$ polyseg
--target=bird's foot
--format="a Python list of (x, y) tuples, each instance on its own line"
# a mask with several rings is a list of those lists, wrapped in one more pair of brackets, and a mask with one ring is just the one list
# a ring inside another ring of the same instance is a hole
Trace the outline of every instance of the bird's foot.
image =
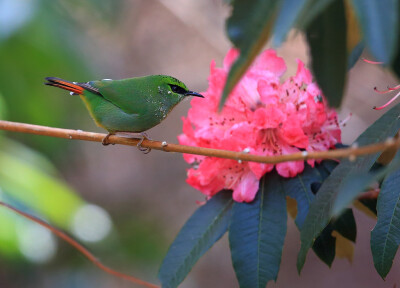
[(116, 132), (117, 135), (121, 137), (137, 139), (139, 139), (139, 141), (137, 144), (138, 149), (145, 154), (148, 154), (151, 150), (151, 148), (141, 146), (144, 140), (153, 140), (144, 132), (136, 133), (132, 132), (128, 132), (120, 131), (121, 132)]
[(113, 144), (114, 146), (114, 143), (110, 143), (109, 141), (109, 137), (112, 135), (114, 135), (114, 133), (109, 133), (103, 138), (102, 143), (102, 145), (106, 146), (110, 144)]
[(141, 138), (137, 145), (138, 149), (145, 154), (151, 153), (150, 152), (152, 149), (148, 147), (142, 147), (141, 144), (142, 144), (144, 140), (152, 140), (148, 137), (147, 133), (143, 132), (140, 133), (141, 137)]

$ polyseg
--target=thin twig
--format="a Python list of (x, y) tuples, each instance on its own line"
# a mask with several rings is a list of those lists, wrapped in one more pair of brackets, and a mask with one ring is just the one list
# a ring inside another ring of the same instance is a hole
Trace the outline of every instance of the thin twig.
[[(400, 146), (400, 139), (390, 138), (384, 142), (368, 145), (361, 147), (354, 147), (324, 151), (319, 151), (311, 152), (305, 151), (286, 155), (266, 156), (255, 155), (242, 152), (238, 152), (216, 149), (198, 147), (174, 144), (158, 141), (144, 140), (141, 146), (147, 148), (169, 152), (174, 152), (215, 157), (245, 161), (274, 164), (283, 162), (294, 161), (302, 161), (310, 159), (319, 159), (317, 160), (346, 158), (353, 159), (358, 156), (377, 153), (392, 148), (398, 149)], [(64, 129), (14, 122), (0, 120), (0, 130), (4, 130), (16, 132), (40, 135), (77, 140), (81, 140), (98, 142), (102, 141), (106, 134), (89, 132), (78, 130)], [(136, 146), (140, 140), (113, 135), (109, 137), (109, 143)]]
[(82, 254), (90, 261), (94, 264), (99, 268), (107, 273), (126, 280), (139, 285), (150, 288), (159, 288), (159, 286), (153, 284), (134, 277), (129, 275), (127, 275), (112, 269), (104, 265), (90, 252), (84, 247), (75, 240), (60, 230), (39, 219), (16, 208), (4, 202), (0, 201), (0, 205), (7, 208), (28, 219), (40, 225), (49, 230), (60, 238), (67, 242)]

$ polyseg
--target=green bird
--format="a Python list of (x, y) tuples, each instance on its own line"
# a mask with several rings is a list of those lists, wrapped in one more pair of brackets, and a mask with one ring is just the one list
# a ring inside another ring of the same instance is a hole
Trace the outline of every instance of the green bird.
[(70, 95), (79, 95), (85, 104), (91, 116), (97, 125), (107, 130), (108, 134), (102, 141), (103, 145), (109, 145), (108, 139), (111, 135), (121, 132), (140, 133), (142, 136), (138, 146), (140, 150), (143, 139), (148, 138), (144, 132), (160, 123), (178, 103), (188, 96), (204, 97), (203, 95), (189, 90), (184, 83), (173, 77), (164, 75), (149, 75), (151, 76), (138, 77), (119, 80), (103, 79), (103, 80), (84, 82), (86, 83), (71, 82), (55, 77), (50, 77), (44, 78), (49, 82), (43, 83), (46, 85), (57, 87), (70, 91)]

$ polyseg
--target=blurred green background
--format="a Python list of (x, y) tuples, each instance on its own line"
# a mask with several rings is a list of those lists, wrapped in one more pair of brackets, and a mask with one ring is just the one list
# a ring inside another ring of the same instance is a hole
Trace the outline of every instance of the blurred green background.
[[(0, 0), (0, 119), (65, 128), (100, 131), (95, 125), (78, 97), (71, 97), (67, 92), (44, 86), (44, 77), (53, 76), (81, 82), (106, 78), (117, 79), (152, 74), (168, 74), (179, 78), (195, 91), (206, 91), (210, 60), (215, 59), (219, 67), (229, 46), (224, 31), (224, 21), (230, 11), (222, 0), (11, 0)], [(131, 147), (113, 146), (104, 147), (99, 144), (23, 134), (0, 132), (0, 199), (44, 219), (68, 232), (92, 251), (103, 263), (121, 271), (156, 283), (158, 267), (176, 233), (197, 207), (196, 202), (205, 198), (185, 183), (187, 165), (179, 154), (154, 151), (146, 156)], [(129, 283), (106, 274), (95, 267), (75, 250), (36, 225), (0, 207), (0, 287), (132, 287)], [(393, 271), (385, 284), (374, 271), (369, 248), (369, 231), (376, 222), (356, 213), (359, 230), (353, 267), (344, 260), (336, 260), (331, 271), (311, 254), (301, 277), (297, 276), (295, 258), (299, 248), (298, 234), (291, 218), (283, 256), (283, 263), (276, 287), (336, 287), (339, 275), (340, 283), (357, 283), (366, 287), (390, 287), (400, 279)], [(351, 112), (353, 116), (344, 130), (344, 143), (350, 143), (359, 133), (381, 115), (377, 112), (370, 113), (370, 108), (386, 101), (373, 93), (373, 86), (395, 85), (395, 80), (377, 67), (358, 63), (351, 73), (347, 96), (339, 115), (342, 120)], [(181, 287), (237, 287), (225, 238), (201, 259)], [(149, 132), (152, 138), (163, 141), (174, 142), (181, 131), (181, 117), (185, 115), (190, 103), (186, 102), (179, 105), (163, 123)], [(297, 68), (295, 57), (307, 61), (307, 51), (301, 34), (294, 34), (277, 52), (287, 61), (288, 71), (286, 77), (294, 74)], [(400, 263), (395, 263), (394, 271), (400, 268)]]

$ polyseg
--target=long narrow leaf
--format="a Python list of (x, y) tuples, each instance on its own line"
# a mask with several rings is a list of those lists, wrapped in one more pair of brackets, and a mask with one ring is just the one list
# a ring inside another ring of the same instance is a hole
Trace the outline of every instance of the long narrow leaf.
[(215, 242), (219, 240), (224, 235), (228, 227), (231, 213), (232, 201), (232, 193), (228, 191), (221, 191), (204, 205), (199, 208), (190, 218), (185, 224), (170, 247), (168, 252), (162, 263), (158, 276), (162, 284), (162, 287), (177, 287), (184, 279), (201, 256), (209, 250)]
[(353, 242), (355, 242), (357, 233), (356, 226), (355, 218), (354, 217), (353, 210), (349, 208), (342, 212), (342, 213), (338, 219), (334, 220), (332, 224), (333, 224), (333, 229), (337, 231), (339, 233), (344, 237)]
[[(354, 217), (353, 213), (351, 209), (347, 209), (336, 220), (332, 220), (323, 230), (320, 235), (316, 239), (312, 247), (314, 251), (320, 259), (330, 267), (334, 260), (337, 252), (336, 249), (338, 244), (336, 238), (341, 236), (354, 242), (356, 238), (356, 226)], [(346, 256), (351, 259), (352, 255), (352, 250), (350, 245), (350, 248), (347, 252)]]
[[(397, 42), (397, 48), (396, 50), (397, 52), (392, 65), (392, 68), (395, 73), (400, 80), (400, 29), (398, 29)], [(400, 3), (398, 3), (398, 17), (400, 17)], [(400, 21), (399, 19), (398, 21)]]
[[(377, 154), (360, 157), (353, 162), (348, 160), (344, 160), (333, 170), (331, 175), (324, 181), (315, 199), (311, 205), (301, 232), (301, 248), (298, 255), (297, 264), (298, 271), (301, 271), (305, 261), (308, 250), (310, 249), (315, 239), (330, 221), (333, 202), (337, 194), (338, 188), (347, 176), (356, 172), (367, 172), (372, 166), (379, 156), (379, 152)], [(388, 137), (393, 137), (400, 128), (400, 119), (397, 118), (400, 113), (400, 104), (398, 104), (381, 117), (363, 133), (360, 135), (356, 141), (359, 145), (363, 145), (375, 143), (385, 140)]]
[(397, 152), (396, 156), (390, 164), (388, 165), (373, 171), (363, 172), (357, 172), (353, 174), (348, 175), (341, 185), (339, 186), (336, 198), (334, 202), (331, 214), (333, 216), (337, 216), (343, 209), (349, 205), (365, 190), (375, 182), (382, 180), (388, 173), (391, 173), (399, 168), (400, 168), (400, 157)]
[(352, 4), (359, 19), (364, 36), (366, 45), (377, 60), (389, 64), (394, 56), (396, 45), (396, 38), (398, 34), (399, 25), (398, 14), (398, 0), (352, 0)]
[(271, 172), (262, 178), (260, 188), (255, 200), (251, 203), (235, 203), (232, 210), (232, 216), (229, 231), (229, 238), (233, 265), (241, 288), (252, 287), (264, 288), (269, 280), (276, 280), (280, 265), (283, 245), (287, 227), (286, 226), (287, 216), (285, 195), (279, 183), (279, 175), (275, 172)]
[(289, 178), (281, 179), (282, 186), (284, 191), (286, 195), (296, 200), (297, 204), (297, 215), (295, 221), (296, 224), (299, 229), (302, 227), (312, 201), (314, 200), (314, 194), (312, 193), (311, 186), (312, 183), (321, 182), (321, 177), (316, 168), (306, 165), (304, 171), (300, 174), (293, 178)]
[[(376, 225), (371, 233), (371, 247), (375, 268), (382, 278), (385, 278), (390, 270), (399, 245), (400, 245), (400, 168), (386, 177), (383, 183), (378, 199), (377, 205), (378, 219)], [(400, 158), (400, 152), (396, 158)]]
[(303, 30), (307, 29), (311, 22), (328, 8), (328, 6), (335, 0), (307, 0), (307, 2), (304, 9), (302, 10), (302, 14), (300, 15), (298, 20), (296, 24), (297, 27)]
[(328, 225), (321, 233), (316, 239), (313, 245), (312, 249), (321, 260), (322, 261), (330, 267), (331, 267), (332, 264), (335, 257), (336, 247), (336, 241), (335, 237), (332, 236), (333, 229), (331, 224), (328, 224)]
[(273, 44), (276, 46), (280, 46), (285, 39), (287, 35), (290, 30), (294, 25), (299, 17), (306, 6), (306, 4), (310, 0), (283, 0), (280, 6), (280, 10), (274, 25), (273, 38)]
[(365, 47), (365, 45), (363, 42), (359, 42), (353, 49), (350, 53), (348, 58), (347, 69), (349, 70), (354, 67), (361, 55)]
[(232, 4), (233, 8), (232, 15), (227, 19), (226, 26), (228, 36), (232, 42), (240, 51), (240, 55), (236, 61), (232, 66), (227, 79), (224, 89), (220, 104), (220, 108), (223, 106), (228, 96), (235, 86), (239, 81), (260, 51), (268, 39), (271, 22), (272, 17), (277, 8), (279, 0), (274, 1), (254, 0), (234, 0)]
[(333, 1), (318, 17), (317, 16), (308, 28), (306, 33), (312, 57), (312, 66), (317, 82), (327, 98), (330, 105), (336, 107), (340, 106), (344, 91), (347, 67), (347, 33), (345, 11), (343, 0)]

